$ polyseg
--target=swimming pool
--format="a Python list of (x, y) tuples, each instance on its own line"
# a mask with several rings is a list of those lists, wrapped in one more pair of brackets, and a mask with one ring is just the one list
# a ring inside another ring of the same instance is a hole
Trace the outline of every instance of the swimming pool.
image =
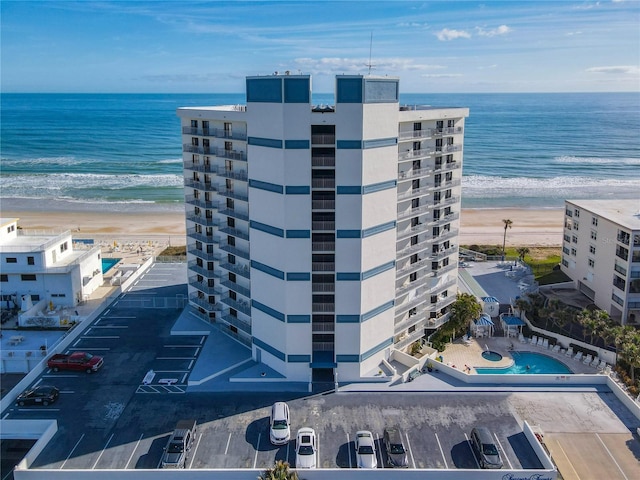
[(104, 274), (106, 273), (122, 259), (120, 258), (103, 258), (101, 259), (102, 263), (102, 273)]
[(565, 364), (549, 356), (537, 353), (529, 352), (510, 352), (515, 362), (512, 366), (504, 368), (475, 368), (477, 374), (569, 374), (573, 373)]

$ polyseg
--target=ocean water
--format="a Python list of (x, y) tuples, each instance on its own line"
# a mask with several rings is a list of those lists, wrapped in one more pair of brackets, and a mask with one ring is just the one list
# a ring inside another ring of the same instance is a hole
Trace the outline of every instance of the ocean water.
[[(175, 112), (178, 107), (244, 103), (244, 94), (2, 94), (1, 99), (0, 197), (3, 209), (84, 209), (109, 210), (182, 209), (183, 190), (180, 124)], [(401, 104), (469, 107), (470, 115), (466, 122), (462, 191), (464, 208), (561, 208), (565, 198), (640, 198), (640, 93), (576, 93), (568, 94), (401, 94)], [(314, 103), (333, 104), (332, 95), (314, 95)]]

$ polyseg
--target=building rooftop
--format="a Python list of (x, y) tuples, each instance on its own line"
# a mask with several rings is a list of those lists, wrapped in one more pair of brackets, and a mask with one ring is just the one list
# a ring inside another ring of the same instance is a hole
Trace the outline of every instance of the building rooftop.
[(627, 200), (620, 199), (618, 200), (568, 200), (566, 201), (578, 207), (589, 211), (599, 216), (607, 219), (614, 223), (631, 230), (640, 230), (640, 200), (629, 199)]

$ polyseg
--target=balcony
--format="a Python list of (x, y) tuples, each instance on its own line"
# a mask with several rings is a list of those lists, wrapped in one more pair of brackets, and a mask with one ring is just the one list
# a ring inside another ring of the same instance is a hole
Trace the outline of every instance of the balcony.
[(194, 228), (189, 228), (186, 233), (188, 237), (202, 242), (206, 244), (216, 244), (220, 241), (212, 235), (206, 235), (201, 232), (199, 232)]
[(428, 158), (432, 156), (435, 152), (434, 147), (431, 147), (427, 149), (414, 150), (410, 150), (405, 152), (399, 153), (398, 158), (399, 161), (403, 161), (416, 160)]
[(335, 251), (335, 242), (312, 242), (312, 251), (315, 252), (331, 252)]
[(213, 311), (222, 311), (222, 306), (217, 303), (209, 303), (207, 299), (203, 298), (199, 298), (197, 294), (190, 294), (189, 297), (190, 302), (194, 303), (205, 310), (210, 312)]
[(220, 249), (225, 252), (230, 253), (237, 256), (248, 260), (250, 257), (249, 253), (248, 248), (242, 248), (238, 246), (233, 246), (226, 243), (220, 244)]
[(246, 278), (250, 279), (250, 268), (246, 265), (241, 265), (225, 263), (221, 265), (220, 264), (220, 268), (236, 274)]
[(463, 132), (463, 127), (442, 127), (438, 128), (430, 129), (431, 135), (436, 136), (451, 135), (458, 134), (462, 134)]
[(430, 203), (425, 205), (421, 205), (417, 207), (406, 210), (400, 211), (397, 215), (397, 219), (400, 220), (417, 216), (425, 213), (431, 210), (433, 207)]
[(423, 337), (424, 333), (423, 328), (416, 328), (416, 330), (410, 334), (402, 335), (394, 344), (395, 349), (402, 349), (408, 346), (416, 341), (419, 341)]
[[(224, 234), (233, 236), (240, 239), (247, 240), (250, 238), (248, 233), (235, 228), (232, 228), (227, 226), (219, 229), (219, 232)], [(236, 218), (238, 217), (233, 217)]]
[(335, 210), (335, 200), (312, 200), (312, 209), (315, 210)]
[(196, 206), (206, 209), (218, 209), (218, 201), (204, 200), (190, 195), (185, 197), (185, 203)]
[(438, 310), (440, 310), (452, 304), (456, 301), (456, 297), (454, 296), (447, 296), (447, 297), (439, 299), (436, 303), (427, 305), (427, 309), (431, 311)]
[(221, 285), (244, 296), (248, 298), (250, 298), (250, 289), (242, 286), (234, 282), (228, 281), (230, 280), (226, 280), (221, 282)]
[(312, 230), (321, 230), (334, 231), (335, 229), (335, 221), (312, 221)]
[(457, 252), (457, 246), (452, 246), (450, 247), (431, 254), (432, 259), (436, 260), (437, 259), (441, 259)]
[(434, 182), (434, 188), (437, 189), (450, 188), (461, 185), (461, 180), (459, 179), (453, 179), (453, 180), (441, 182)]
[(335, 292), (335, 283), (312, 283), (312, 293), (324, 293)]
[(396, 278), (399, 278), (427, 267), (431, 265), (431, 259), (428, 257), (413, 263), (409, 263), (400, 268), (396, 269)]
[[(408, 255), (422, 251), (434, 241), (430, 238), (426, 238), (413, 245), (409, 244), (402, 249), (397, 251), (397, 258), (399, 259), (408, 256)], [(431, 255), (428, 256), (431, 257)]]
[(248, 176), (247, 172), (242, 170), (238, 171), (222, 168), (217, 168), (217, 175), (224, 178), (228, 178), (241, 181), (248, 182)]
[(211, 128), (202, 128), (202, 129), (191, 127), (183, 127), (181, 132), (185, 135), (191, 135), (207, 137), (215, 137), (219, 138), (246, 141), (247, 138), (246, 133), (236, 132), (232, 130), (228, 130)]
[(185, 179), (184, 184), (187, 187), (192, 188), (203, 191), (212, 192), (217, 192), (218, 190), (217, 185), (211, 182), (203, 182), (190, 179)]
[(221, 188), (218, 193), (222, 196), (230, 198), (247, 202), (248, 200), (248, 194), (240, 192), (237, 192), (231, 189), (227, 189)]
[(334, 332), (335, 330), (335, 323), (333, 322), (316, 322), (312, 323), (312, 333), (327, 332)]
[(429, 176), (433, 171), (429, 168), (422, 168), (418, 169), (411, 169), (407, 171), (400, 172), (398, 178), (399, 181), (411, 180), (416, 178), (425, 177)]
[(312, 313), (331, 313), (335, 311), (335, 304), (333, 303), (312, 303)]
[(250, 322), (246, 322), (228, 314), (223, 314), (220, 318), (225, 322), (237, 328), (250, 335), (251, 333), (251, 326)]
[(439, 314), (437, 317), (433, 318), (428, 318), (425, 324), (426, 327), (431, 329), (433, 328), (437, 328), (444, 324), (448, 321), (450, 317), (450, 313), (445, 313), (447, 314)]
[(398, 230), (397, 237), (397, 239), (400, 239), (415, 235), (419, 233), (424, 231), (427, 227), (427, 225), (423, 224), (419, 224), (402, 230)]
[(436, 153), (450, 153), (460, 151), (462, 150), (462, 145), (460, 144), (453, 144), (451, 145), (436, 145), (435, 149)]
[(312, 271), (318, 272), (319, 271), (335, 271), (335, 263), (331, 262), (312, 262)]
[(218, 286), (209, 286), (206, 280), (202, 281), (198, 281), (196, 276), (190, 276), (189, 279), (189, 285), (199, 290), (200, 291), (209, 295), (213, 295), (215, 294), (219, 295), (223, 293), (223, 290)]
[(335, 155), (312, 155), (312, 167), (335, 167)]
[(230, 307), (245, 314), (245, 315), (250, 316), (251, 312), (251, 308), (249, 302), (244, 300), (235, 300), (227, 295), (223, 295), (220, 300), (221, 302)]
[(220, 220), (215, 217), (209, 217), (198, 215), (187, 215), (186, 218), (188, 220), (204, 226), (217, 226), (220, 224)]
[(218, 167), (216, 165), (208, 164), (198, 163), (191, 161), (185, 161), (184, 164), (184, 169), (192, 171), (208, 173), (216, 173)]
[(438, 200), (434, 199), (434, 205), (436, 206), (440, 206), (440, 207), (454, 204), (459, 202), (461, 197), (457, 196), (451, 196), (446, 198)]
[(443, 216), (437, 219), (435, 219), (427, 223), (430, 226), (440, 226), (451, 222), (458, 219), (459, 215), (456, 211), (451, 213)]
[(416, 294), (420, 294), (424, 293), (423, 282), (417, 280), (412, 282), (408, 282), (401, 286), (396, 288), (396, 297), (399, 297), (403, 295), (412, 290), (421, 289)]
[(457, 268), (457, 263), (452, 263), (448, 265), (441, 267), (438, 268), (433, 270), (433, 276), (438, 277), (442, 276), (446, 273), (451, 271)]
[(188, 269), (190, 272), (197, 273), (207, 278), (210, 278), (215, 277), (215, 273), (217, 273), (213, 270), (209, 270), (203, 266), (198, 265), (196, 261), (189, 261), (188, 264)]
[(243, 213), (238, 211), (234, 209), (225, 208), (225, 209), (219, 211), (219, 215), (224, 215), (230, 217), (248, 222), (249, 220), (249, 216), (247, 213)]
[(431, 129), (426, 129), (422, 130), (416, 130), (405, 132), (400, 132), (398, 139), (400, 141), (408, 141), (420, 139), (426, 139), (431, 137), (432, 133)]
[(424, 186), (417, 189), (413, 189), (404, 193), (398, 194), (398, 201), (414, 198), (420, 196), (429, 194), (433, 189), (433, 187), (424, 187)]
[(312, 144), (315, 145), (334, 145), (336, 140), (335, 135), (336, 134), (313, 134), (311, 140)]
[(419, 295), (410, 301), (406, 301), (400, 304), (395, 306), (395, 314), (396, 318), (407, 312), (412, 308), (416, 307), (425, 303), (427, 298), (423, 295)]
[(452, 278), (454, 279), (449, 279), (447, 282), (440, 284), (437, 285), (427, 289), (425, 289), (425, 293), (428, 294), (442, 293), (450, 287), (457, 285), (457, 278)]
[(212, 147), (206, 147), (197, 145), (187, 144), (183, 144), (183, 152), (189, 153), (193, 153), (205, 155), (213, 155), (216, 149)]
[(425, 310), (424, 305), (417, 309), (415, 314), (409, 316), (398, 322), (394, 323), (394, 333), (401, 333), (411, 327), (425, 320), (424, 315), (426, 310)]
[(211, 252), (207, 252), (193, 248), (188, 250), (188, 253), (203, 260), (208, 261), (216, 261), (220, 259), (220, 255), (219, 253)]
[(331, 189), (335, 188), (335, 178), (312, 178), (312, 188), (317, 189)]
[(453, 161), (454, 162), (447, 162), (443, 164), (437, 164), (434, 166), (434, 170), (437, 171), (445, 171), (443, 172), (449, 171), (456, 170), (461, 168), (461, 164), (462, 163)]

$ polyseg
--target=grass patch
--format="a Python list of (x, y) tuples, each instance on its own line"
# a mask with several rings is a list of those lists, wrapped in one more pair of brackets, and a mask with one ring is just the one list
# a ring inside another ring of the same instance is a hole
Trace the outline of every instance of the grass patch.
[(161, 252), (160, 252), (158, 256), (186, 256), (186, 246), (170, 246), (166, 248)]
[[(550, 281), (554, 275), (558, 275), (559, 281), (568, 281), (566, 276), (559, 271), (554, 271), (554, 268), (561, 262), (561, 247), (526, 247), (530, 251), (525, 257), (525, 261), (531, 268), (537, 281), (546, 276), (551, 275), (547, 284), (556, 282)], [(489, 255), (502, 255), (502, 251), (501, 246), (489, 245), (473, 245), (462, 247)], [(507, 247), (504, 255), (509, 258), (519, 258), (518, 247)]]

